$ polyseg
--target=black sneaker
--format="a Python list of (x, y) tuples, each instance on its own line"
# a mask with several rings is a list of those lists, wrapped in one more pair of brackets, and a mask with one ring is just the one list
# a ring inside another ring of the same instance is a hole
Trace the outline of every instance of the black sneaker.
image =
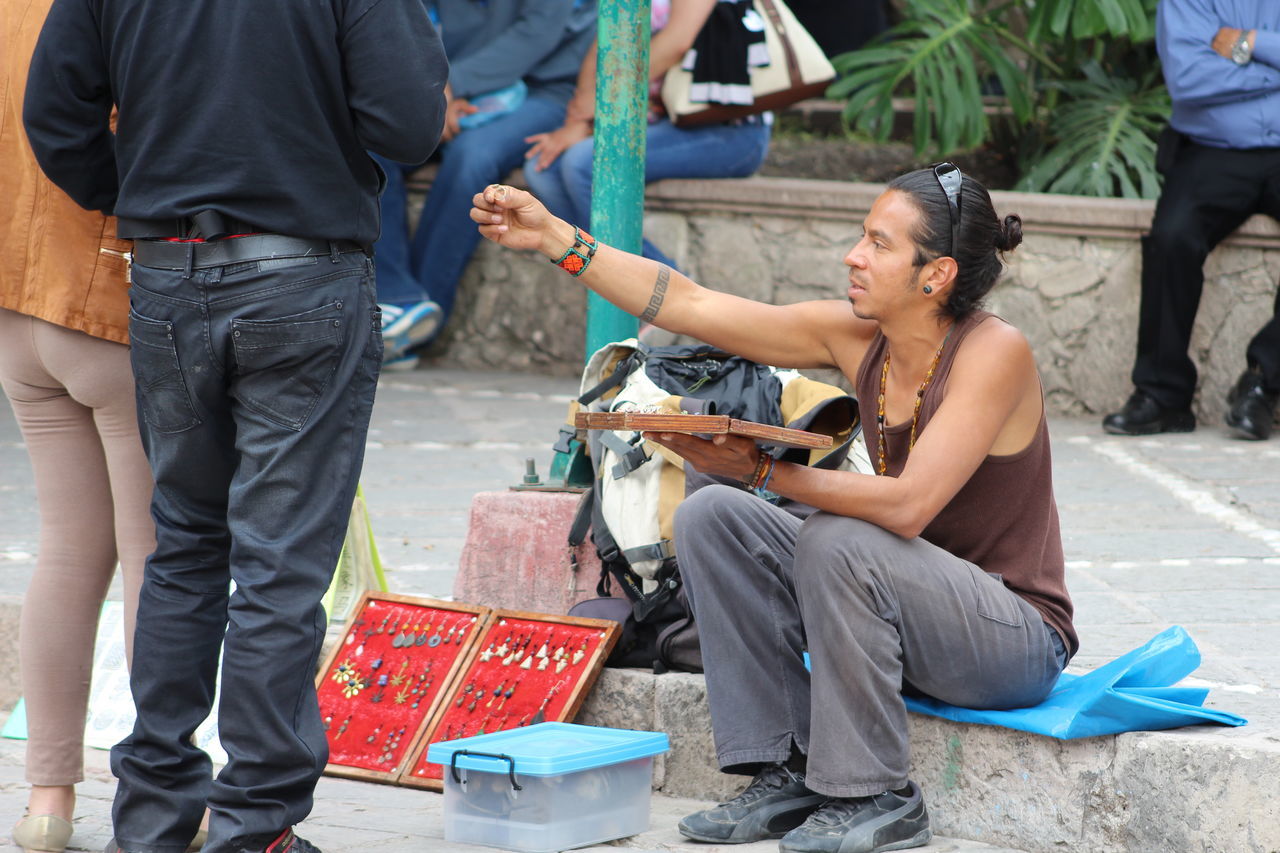
[(266, 847), (264, 853), (322, 853), (314, 845), (296, 835), (291, 827), (284, 831)]
[(829, 799), (800, 826), (786, 835), (779, 843), (781, 853), (878, 853), (919, 847), (928, 844), (932, 836), (927, 812), (919, 786), (909, 782), (910, 792), (908, 796), (888, 791), (869, 797)]
[(782, 764), (770, 764), (761, 770), (741, 793), (732, 799), (715, 807), (685, 817), (677, 827), (683, 836), (697, 841), (735, 844), (782, 837), (802, 823), (826, 798), (807, 789), (804, 784), (804, 775), (790, 771)]
[[(291, 827), (278, 835), (271, 843), (267, 845), (263, 853), (322, 853), (316, 847), (304, 839), (296, 836)], [(104, 848), (103, 853), (126, 853), (113, 838)], [(202, 847), (208, 834), (201, 830), (205, 837), (199, 841)]]
[(1103, 420), (1103, 428), (1108, 433), (1118, 435), (1148, 435), (1169, 432), (1189, 432), (1195, 430), (1196, 420), (1190, 409), (1169, 409), (1162, 407), (1145, 392), (1139, 389), (1133, 392), (1121, 411), (1107, 415)]

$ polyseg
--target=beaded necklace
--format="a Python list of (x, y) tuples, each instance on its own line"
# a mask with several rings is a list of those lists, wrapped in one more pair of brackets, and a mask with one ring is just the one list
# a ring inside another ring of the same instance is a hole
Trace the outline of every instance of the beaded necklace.
[[(887, 470), (885, 436), (885, 399), (887, 379), (890, 366), (890, 351), (886, 341), (885, 357), (880, 380), (877, 413), (878, 435), (878, 451), (877, 467), (880, 475), (885, 475)], [(916, 393), (908, 447), (908, 455), (914, 446), (920, 411), (924, 394), (931, 382), (938, 367), (943, 350), (954, 327), (954, 323), (938, 347), (924, 380)]]

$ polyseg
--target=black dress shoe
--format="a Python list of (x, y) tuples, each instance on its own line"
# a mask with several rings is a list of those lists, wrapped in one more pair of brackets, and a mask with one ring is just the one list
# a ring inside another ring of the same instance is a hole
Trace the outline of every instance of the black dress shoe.
[(1262, 373), (1253, 367), (1244, 372), (1228, 395), (1229, 410), (1224, 419), (1238, 437), (1250, 440), (1265, 440), (1270, 436), (1275, 418), (1277, 394), (1266, 390)]
[(1168, 432), (1192, 432), (1197, 424), (1190, 409), (1165, 409), (1145, 392), (1139, 389), (1133, 392), (1121, 411), (1107, 415), (1103, 421), (1103, 428), (1107, 433), (1119, 435), (1147, 435)]

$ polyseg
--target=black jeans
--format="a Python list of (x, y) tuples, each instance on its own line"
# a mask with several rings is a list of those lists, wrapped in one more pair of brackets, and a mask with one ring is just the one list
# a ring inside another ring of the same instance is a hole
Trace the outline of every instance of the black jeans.
[[(326, 624), (321, 602), (337, 562), (362, 462), (382, 350), (371, 259), (352, 254), (253, 262), (184, 273), (134, 266), (130, 331), (143, 442), (157, 483), (151, 510), (157, 526), (157, 551), (148, 559), (139, 605), (130, 684), (138, 714), (133, 733), (112, 750), (112, 768), (119, 781), (113, 812), (115, 836), (122, 849), (139, 853), (180, 853), (196, 832), (206, 803), (212, 811), (208, 853), (262, 849), (278, 832), (306, 817), (328, 754), (313, 679)], [(222, 646), (219, 735), (230, 761), (213, 780), (208, 756), (189, 740), (211, 709)]]
[[(1203, 266), (1209, 252), (1253, 214), (1261, 212), (1280, 219), (1280, 149), (1233, 150), (1204, 147), (1184, 139), (1171, 168), (1164, 173), (1165, 185), (1156, 208), (1150, 235), (1142, 240), (1143, 259), (1137, 355), (1132, 374), (1133, 383), (1164, 407), (1185, 409), (1191, 405), (1198, 373), (1188, 353), (1193, 325), (1203, 289)], [(1280, 392), (1280, 296), (1278, 292), (1274, 314), (1250, 342), (1246, 354), (1248, 364), (1262, 369), (1268, 389)]]

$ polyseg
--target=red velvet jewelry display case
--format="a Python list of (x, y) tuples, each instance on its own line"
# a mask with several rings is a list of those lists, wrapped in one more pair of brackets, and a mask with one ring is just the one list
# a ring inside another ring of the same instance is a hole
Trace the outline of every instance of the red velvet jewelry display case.
[(416, 743), (454, 681), (475, 651), (475, 641), (489, 622), (489, 608), (382, 592), (365, 592), (357, 604), (347, 630), (328, 655), (317, 676), (317, 693), (330, 751), (327, 774), (392, 783), (400, 777)]
[(444, 767), (426, 761), (429, 744), (522, 727), (546, 721), (571, 722), (594, 684), (616, 640), (620, 626), (612, 621), (493, 609), (470, 647), (469, 655), (444, 700), (438, 706), (414, 743), (399, 780), (399, 784), (441, 791)]

